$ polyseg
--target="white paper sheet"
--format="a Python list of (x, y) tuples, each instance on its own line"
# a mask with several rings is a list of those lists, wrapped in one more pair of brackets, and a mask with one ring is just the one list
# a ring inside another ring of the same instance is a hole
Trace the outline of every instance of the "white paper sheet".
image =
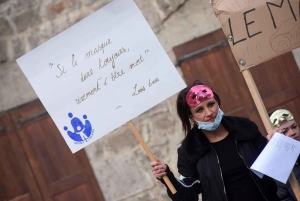
[(186, 86), (184, 82), (162, 47), (145, 19), (133, 0), (115, 0), (109, 4), (18, 59), (17, 62), (45, 107), (73, 153), (79, 150), (171, 96)]
[(286, 136), (282, 134), (276, 132), (259, 156), (253, 164), (250, 169), (260, 177), (264, 174), (269, 176), (283, 183), (286, 183), (300, 152), (300, 142)]

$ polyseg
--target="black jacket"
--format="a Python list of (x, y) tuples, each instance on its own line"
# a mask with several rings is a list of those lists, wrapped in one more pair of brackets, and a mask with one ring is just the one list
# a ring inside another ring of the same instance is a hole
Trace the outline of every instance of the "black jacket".
[[(168, 188), (168, 196), (174, 201), (198, 201), (198, 194), (201, 193), (203, 201), (227, 201), (226, 193), (222, 178), (221, 171), (216, 153), (211, 146), (209, 141), (201, 130), (196, 127), (194, 127), (182, 144), (178, 149), (178, 170), (180, 174), (186, 177), (183, 183), (176, 180), (172, 172), (167, 167), (167, 175), (173, 184), (177, 191), (177, 193), (173, 195)], [(221, 122), (224, 126), (235, 139), (238, 152), (244, 160), (247, 167), (249, 168), (253, 163), (265, 146), (267, 141), (260, 133), (255, 123), (245, 118), (224, 116)], [(254, 180), (264, 197), (269, 201), (279, 201), (276, 193), (277, 189), (275, 182), (266, 175), (261, 179), (254, 174), (251, 173)], [(195, 182), (200, 179), (200, 183)]]
[[(276, 183), (278, 188), (277, 191), (277, 193), (281, 201), (297, 201), (296, 197), (291, 186), (289, 182), (286, 183), (288, 184), (285, 184), (275, 180)], [(298, 157), (298, 158), (295, 165), (293, 169), (293, 171), (297, 180), (298, 184), (300, 184), (300, 157)]]

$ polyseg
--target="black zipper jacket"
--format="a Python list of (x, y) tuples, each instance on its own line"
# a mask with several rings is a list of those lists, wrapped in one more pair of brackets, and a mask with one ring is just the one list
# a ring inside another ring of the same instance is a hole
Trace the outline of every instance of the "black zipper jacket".
[[(198, 197), (201, 192), (203, 201), (228, 201), (224, 184), (217, 156), (203, 132), (195, 126), (179, 148), (178, 149), (178, 172), (186, 178), (178, 181), (168, 167), (167, 170), (167, 175), (173, 184), (177, 191), (177, 193), (173, 195), (168, 189), (167, 191), (170, 198), (174, 201), (198, 201)], [(243, 158), (247, 167), (250, 168), (253, 163), (265, 146), (267, 141), (260, 133), (256, 124), (246, 118), (236, 117), (224, 116), (221, 122), (224, 126), (235, 139), (238, 154)], [(262, 179), (251, 172), (253, 178), (264, 198), (268, 201), (279, 201), (276, 192), (278, 191), (274, 180), (265, 175)]]

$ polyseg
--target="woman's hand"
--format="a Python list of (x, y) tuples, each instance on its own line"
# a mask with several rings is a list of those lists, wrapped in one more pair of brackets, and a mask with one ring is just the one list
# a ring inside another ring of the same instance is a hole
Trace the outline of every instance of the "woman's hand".
[(151, 162), (153, 176), (154, 175), (156, 178), (161, 179), (161, 177), (166, 176), (166, 168), (167, 168), (166, 164), (165, 164), (159, 160), (155, 161), (157, 162)]

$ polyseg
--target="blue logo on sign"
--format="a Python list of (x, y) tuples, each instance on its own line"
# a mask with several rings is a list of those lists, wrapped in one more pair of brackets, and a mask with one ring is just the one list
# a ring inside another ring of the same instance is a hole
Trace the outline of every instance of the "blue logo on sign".
[(71, 118), (71, 120), (70, 122), (73, 129), (73, 131), (66, 126), (64, 126), (64, 130), (67, 131), (68, 136), (75, 141), (75, 144), (83, 144), (85, 140), (87, 142), (92, 136), (93, 135), (93, 131), (92, 126), (89, 120), (87, 120), (87, 115), (83, 114), (84, 124), (79, 118), (75, 117), (73, 119), (73, 115), (70, 111), (70, 113), (68, 113), (69, 118)]

